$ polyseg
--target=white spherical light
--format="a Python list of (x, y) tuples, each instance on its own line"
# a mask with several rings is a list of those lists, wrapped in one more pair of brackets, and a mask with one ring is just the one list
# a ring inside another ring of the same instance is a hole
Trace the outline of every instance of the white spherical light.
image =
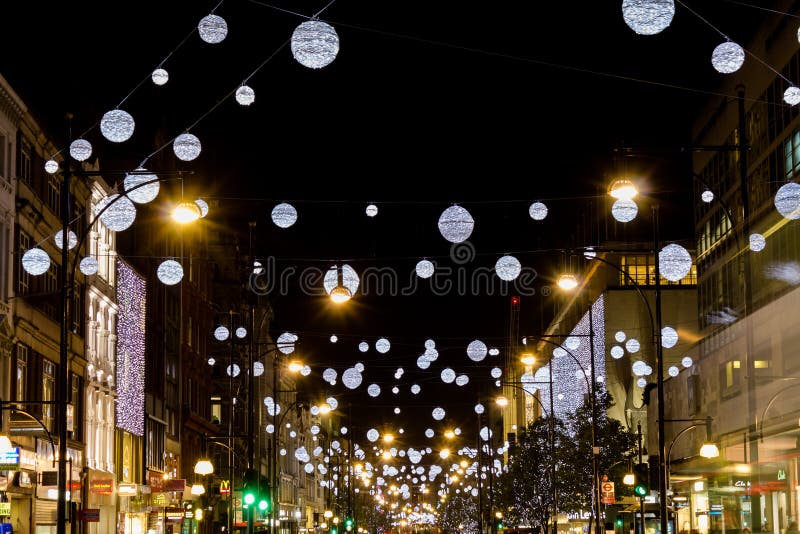
[(376, 341), (375, 346), (376, 350), (380, 353), (383, 354), (387, 353), (390, 349), (391, 345), (388, 339), (384, 338), (381, 338)]
[(428, 359), (424, 356), (420, 356), (417, 360), (417, 365), (420, 369), (425, 370), (429, 368), (431, 364), (430, 360)]
[(157, 270), (157, 276), (160, 281), (166, 285), (174, 285), (180, 282), (183, 276), (183, 269), (180, 263), (174, 260), (166, 260), (160, 264)]
[(296, 27), (291, 38), (291, 50), (295, 60), (305, 67), (316, 69), (322, 68), (330, 64), (337, 56), (339, 49), (339, 38), (334, 28), (328, 24), (317, 20), (309, 20)]
[(564, 342), (564, 346), (570, 351), (574, 351), (578, 349), (581, 343), (581, 338), (576, 336), (568, 336)]
[(644, 378), (639, 378), (636, 383), (638, 387), (643, 388), (646, 386), (647, 382), (648, 381)]
[(640, 349), (640, 343), (637, 339), (633, 338), (630, 338), (625, 344), (625, 348), (631, 353), (635, 353), (639, 351)]
[(638, 360), (632, 364), (632, 371), (634, 375), (638, 376), (642, 376), (646, 374), (647, 365), (643, 360)]
[(183, 133), (176, 137), (173, 143), (173, 151), (178, 159), (185, 161), (191, 161), (197, 158), (201, 151), (201, 144), (199, 138), (192, 134), (188, 133)]
[(677, 343), (679, 338), (677, 331), (673, 327), (669, 326), (662, 327), (661, 336), (661, 341), (662, 347), (666, 348), (670, 348), (674, 347)]
[(503, 370), (498, 367), (494, 367), (490, 372), (491, 377), (496, 379), (501, 377), (502, 375), (502, 371)]
[(228, 366), (227, 365), (226, 372), (228, 376), (237, 377), (240, 373), (241, 370), (238, 364), (233, 364)]
[(248, 106), (254, 102), (255, 98), (255, 94), (254, 90), (250, 87), (246, 85), (241, 85), (237, 90), (235, 94), (235, 99), (239, 104), (244, 106)]
[(429, 278), (433, 275), (435, 268), (433, 263), (428, 260), (422, 260), (417, 263), (416, 268), (416, 274), (421, 278), (425, 279)]
[(167, 83), (169, 79), (169, 74), (165, 69), (161, 68), (157, 68), (151, 73), (151, 78), (154, 84), (161, 86)]
[(469, 379), (468, 375), (463, 374), (458, 376), (457, 375), (455, 382), (457, 386), (464, 386), (469, 383)]
[(442, 370), (440, 376), (442, 381), (447, 384), (451, 383), (455, 380), (456, 376), (454, 370), (448, 367)]
[(253, 376), (257, 377), (263, 375), (265, 368), (264, 369), (264, 364), (261, 362), (257, 361), (253, 363)]
[(719, 72), (725, 74), (733, 73), (740, 69), (745, 59), (745, 53), (741, 46), (733, 42), (727, 41), (717, 46), (712, 53), (711, 61), (714, 68)]
[(755, 252), (759, 252), (763, 250), (766, 246), (766, 242), (765, 238), (762, 234), (754, 233), (749, 236), (749, 244), (751, 251)]
[(789, 86), (784, 93), (784, 101), (788, 104), (794, 106), (800, 103), (800, 88), (793, 86)]
[(46, 162), (44, 167), (46, 172), (49, 174), (54, 174), (58, 171), (59, 167), (59, 163), (52, 159), (51, 159)]
[(441, 234), (445, 239), (453, 243), (460, 243), (469, 238), (473, 231), (474, 227), (474, 221), (470, 213), (465, 208), (455, 205), (446, 209), (441, 215), (438, 221), (438, 227)]
[(330, 383), (330, 382), (335, 381), (337, 377), (337, 373), (334, 369), (330, 368), (327, 368), (323, 373), (323, 380)]
[(675, 10), (674, 0), (623, 0), (622, 5), (622, 11), (624, 22), (634, 31), (640, 35), (653, 35), (659, 33), (669, 26), (674, 16)]
[(369, 349), (369, 344), (365, 342), (361, 342), (358, 346), (359, 351), (363, 353), (363, 352), (367, 352)]
[(440, 407), (436, 407), (432, 412), (432, 418), (438, 421), (441, 420), (446, 416), (445, 410)]
[(671, 377), (676, 377), (678, 376), (680, 371), (678, 367), (676, 366), (670, 366), (668, 369), (668, 375)]
[(235, 331), (235, 334), (237, 338), (242, 339), (246, 337), (247, 336), (247, 332), (246, 328), (242, 327), (238, 327)]
[(133, 117), (128, 112), (119, 109), (115, 109), (105, 113), (101, 120), (100, 127), (102, 135), (111, 142), (123, 142), (129, 139), (133, 135), (135, 124)]
[(29, 274), (37, 276), (46, 273), (50, 266), (50, 259), (46, 252), (39, 248), (32, 248), (25, 252), (22, 257), (22, 267)]
[(381, 389), (379, 385), (375, 384), (372, 384), (368, 386), (367, 390), (368, 394), (372, 397), (377, 397), (380, 395)]
[(679, 281), (689, 274), (692, 264), (692, 259), (690, 253), (682, 246), (675, 244), (669, 244), (660, 251), (658, 255), (660, 274), (669, 281), (675, 282)]
[(372, 204), (371, 204), (366, 207), (365, 214), (370, 217), (374, 217), (378, 214), (378, 209), (376, 205)]
[(475, 413), (480, 415), (480, 414), (484, 413), (485, 409), (485, 408), (482, 404), (478, 403), (480, 404), (476, 404), (474, 408)]
[(417, 384), (413, 384), (410, 389), (411, 393), (415, 395), (419, 394), (419, 393), (421, 389), (419, 385)]
[(91, 155), (92, 151), (92, 146), (90, 142), (84, 139), (76, 139), (70, 144), (69, 151), (71, 157), (77, 161), (84, 161), (88, 159)]
[(224, 326), (218, 326), (214, 331), (213, 335), (216, 339), (220, 341), (224, 341), (228, 339), (230, 334), (229, 329)]
[(87, 256), (82, 259), (79, 265), (79, 268), (82, 273), (87, 276), (97, 274), (99, 267), (98, 261), (92, 256)]
[(714, 199), (714, 194), (712, 191), (708, 190), (704, 190), (701, 194), (701, 200), (706, 203), (711, 203)]
[(628, 199), (619, 199), (614, 202), (611, 212), (615, 220), (625, 223), (629, 222), (635, 218), (638, 212), (638, 206), (635, 201)]
[(285, 203), (280, 203), (274, 207), (271, 213), (271, 219), (275, 225), (281, 228), (289, 228), (297, 221), (298, 215), (297, 210), (291, 204)]
[(342, 377), (342, 381), (345, 386), (349, 389), (355, 389), (360, 385), (362, 381), (362, 377), (361, 373), (354, 368), (349, 368), (344, 371)]
[(624, 331), (617, 331), (614, 336), (616, 341), (621, 343), (625, 341), (627, 336), (626, 335)]
[(295, 344), (299, 337), (295, 334), (290, 332), (282, 332), (279, 336), (276, 342), (277, 349), (284, 354), (290, 354), (294, 352), (295, 348)]
[[(209, 211), (209, 205), (205, 200), (201, 199), (195, 199), (194, 202), (200, 210), (200, 217), (202, 218), (206, 217)], [(254, 274), (263, 274), (263, 268), (259, 269), (260, 263), (258, 262), (254, 262)]]
[(487, 355), (487, 346), (482, 341), (478, 340), (474, 340), (468, 345), (467, 350), (467, 354), (469, 358), (473, 361), (478, 362), (482, 361)]
[(530, 205), (529, 210), (529, 216), (533, 219), (539, 221), (545, 219), (548, 213), (548, 209), (544, 203), (540, 202), (535, 202)]
[(682, 357), (681, 363), (684, 368), (688, 368), (692, 366), (693, 365), (693, 361), (691, 357), (687, 356), (686, 355), (683, 359)]
[(611, 347), (610, 351), (610, 355), (615, 359), (619, 359), (623, 357), (624, 355), (624, 351), (621, 346), (617, 345), (615, 345)]
[(521, 271), (521, 264), (514, 256), (506, 255), (498, 259), (495, 266), (495, 272), (501, 280), (508, 281), (513, 281), (518, 277)]
[(147, 173), (146, 169), (139, 167), (132, 173), (126, 174), (124, 181), (124, 188), (126, 192), (126, 196), (135, 203), (143, 204), (148, 203), (155, 199), (159, 193), (160, 187), (157, 175), (151, 173)]
[(360, 373), (361, 373), (364, 371), (365, 367), (363, 363), (359, 362), (357, 362), (353, 367), (354, 367), (354, 369)]
[(337, 343), (338, 341), (338, 336), (334, 335), (331, 335), (329, 339), (331, 343)]
[(395, 407), (393, 411), (394, 411), (394, 414), (399, 414), (401, 413), (401, 409), (399, 407)]
[(780, 187), (776, 193), (774, 199), (774, 203), (777, 210), (784, 218), (795, 220), (800, 218), (800, 184), (790, 182)]
[[(68, 233), (68, 237), (67, 242), (68, 250), (72, 250), (77, 244), (78, 239), (76, 234), (70, 230)], [(63, 230), (58, 230), (54, 237), (55, 244), (59, 249), (63, 248)]]
[(94, 212), (97, 217), (99, 213), (100, 221), (109, 229), (115, 231), (123, 231), (132, 225), (136, 216), (136, 210), (135, 206), (131, 200), (125, 196), (121, 196), (117, 194), (113, 194), (104, 198), (95, 205)]
[(367, 439), (371, 442), (375, 442), (379, 437), (380, 435), (378, 431), (373, 428), (368, 430), (366, 435)]
[(427, 349), (435, 349), (436, 345), (435, 341), (432, 339), (427, 339), (424, 343), (424, 347)]
[(205, 42), (211, 44), (216, 44), (222, 42), (227, 35), (228, 30), (226, 21), (223, 18), (216, 15), (210, 14), (203, 18), (198, 24), (198, 31), (201, 39)]

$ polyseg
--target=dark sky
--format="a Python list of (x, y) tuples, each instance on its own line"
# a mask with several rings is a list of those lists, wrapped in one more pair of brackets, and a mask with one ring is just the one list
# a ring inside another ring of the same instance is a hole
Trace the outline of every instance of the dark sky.
[[(87, 134), (105, 169), (128, 169), (190, 125), (203, 144), (203, 154), (193, 163), (178, 163), (168, 146), (150, 165), (195, 171), (187, 187), (219, 202), (227, 224), (246, 232), (246, 220), (257, 220), (257, 254), (277, 258), (278, 269), (328, 266), (345, 258), (358, 270), (388, 266), (406, 283), (417, 260), (428, 256), (455, 270), (491, 266), (502, 253), (516, 252), (525, 266), (535, 270), (534, 296), (522, 298), (523, 331), (538, 333), (540, 309), (549, 315), (554, 301), (541, 295), (561, 266), (561, 256), (530, 251), (585, 245), (598, 237), (587, 220), (606, 203), (595, 198), (620, 171), (642, 172), (653, 195), (663, 194), (668, 207), (670, 238), (690, 238), (691, 203), (674, 200), (691, 188), (677, 156), (622, 164), (612, 149), (621, 144), (664, 148), (686, 146), (693, 115), (722, 78), (710, 67), (710, 52), (723, 39), (680, 5), (670, 28), (655, 37), (636, 36), (622, 21), (619, 1), (575, 2), (336, 1), (322, 15), (339, 33), (342, 49), (332, 65), (315, 72), (295, 63), (287, 46), (264, 64), (288, 39), (301, 18), (273, 7), (310, 14), (324, 7), (323, 2), (273, 0), (272, 7), (255, 1), (225, 0), (216, 12), (228, 21), (229, 37), (217, 46), (203, 43), (195, 33), (175, 49), (217, 1), (133, 2), (14, 2), (7, 7), (0, 70), (54, 137), (65, 139), (64, 113), (74, 112), (73, 133), (83, 132), (130, 93), (124, 106), (138, 122), (133, 139), (118, 146), (104, 140), (96, 127)], [(368, 365), (357, 401), (366, 406), (365, 385), (380, 380), (385, 390), (369, 412), (391, 423), (391, 405), (415, 402), (426, 405), (416, 426), (425, 429), (432, 403), (473, 406), (478, 378), (486, 379), (490, 365), (473, 366), (463, 351), (472, 338), (503, 347), (508, 320), (508, 299), (496, 282), (492, 294), (451, 291), (437, 297), (425, 282), (411, 296), (372, 295), (355, 299), (346, 310), (332, 311), (323, 297), (303, 297), (293, 284), (286, 295), (273, 294), (276, 335), (285, 330), (299, 332), (308, 343), (318, 373), (332, 360), (340, 371), (359, 360)], [(436, 222), (441, 211), (454, 202), (462, 203), (478, 222), (470, 242), (476, 258), (464, 267), (450, 260), (450, 245), (438, 234)], [(707, 0), (691, 6), (741, 44), (766, 12), (722, 0)], [(276, 228), (267, 218), (276, 201), (291, 201), (301, 214), (298, 223), (287, 231)], [(436, 340), (443, 353), (428, 373), (411, 372), (427, 338)], [(248, 83), (256, 91), (256, 103), (244, 109), (228, 95), (261, 64)], [(473, 375), (468, 387), (443, 386), (437, 377), (444, 365)], [(360, 354), (355, 347), (361, 339), (373, 343), (382, 335), (394, 343), (390, 355)], [(526, 213), (529, 203), (544, 198), (551, 212), (544, 222), (533, 222)], [(171, 80), (161, 88), (144, 79), (173, 50), (165, 65)], [(400, 397), (387, 396), (393, 370), (404, 366)], [(376, 202), (381, 212), (372, 220), (363, 215), (367, 202)], [(407, 389), (417, 379), (424, 391), (412, 398)], [(333, 332), (341, 337), (336, 346), (320, 342)]]

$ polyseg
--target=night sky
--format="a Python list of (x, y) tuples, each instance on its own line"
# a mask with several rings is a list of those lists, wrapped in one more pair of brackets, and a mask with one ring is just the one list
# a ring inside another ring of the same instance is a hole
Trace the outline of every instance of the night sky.
[[(659, 36), (637, 36), (622, 20), (619, 2), (489, 2), (420, 1), (334, 2), (320, 17), (335, 26), (342, 43), (338, 58), (326, 68), (312, 71), (294, 62), (287, 41), (301, 18), (276, 7), (310, 15), (326, 5), (322, 2), (224, 0), (215, 12), (227, 20), (229, 35), (220, 45), (204, 44), (191, 29), (218, 4), (206, 1), (144, 2), (14, 2), (7, 6), (0, 69), (53, 138), (66, 141), (65, 112), (74, 113), (73, 136), (83, 132), (130, 94), (122, 108), (132, 113), (138, 125), (132, 140), (116, 146), (102, 138), (97, 126), (87, 134), (104, 169), (129, 169), (188, 127), (203, 142), (203, 152), (195, 162), (178, 162), (168, 146), (152, 163), (195, 172), (185, 187), (219, 203), (224, 223), (246, 235), (248, 220), (257, 220), (257, 255), (275, 258), (277, 269), (324, 269), (344, 259), (357, 270), (391, 268), (402, 286), (417, 283), (411, 295), (370, 294), (334, 311), (324, 296), (305, 296), (294, 283), (270, 298), (275, 310), (274, 336), (288, 330), (299, 334), (316, 379), (328, 364), (341, 371), (359, 360), (367, 366), (363, 384), (351, 398), (355, 418), (368, 406), (369, 422), (423, 428), (434, 425), (429, 410), (441, 402), (466, 429), (480, 382), (488, 380), (491, 358), (477, 365), (466, 358), (465, 346), (475, 338), (502, 349), (506, 343), (510, 289), (493, 279), (492, 291), (435, 291), (412, 275), (415, 263), (425, 257), (470, 277), (476, 268), (489, 268), (503, 253), (513, 253), (535, 274), (522, 301), (522, 332), (535, 335), (553, 311), (555, 295), (545, 296), (564, 261), (561, 253), (544, 251), (597, 243), (592, 214), (607, 208), (603, 196), (610, 179), (626, 171), (642, 177), (646, 194), (662, 199), (665, 239), (691, 238), (691, 179), (675, 148), (687, 145), (694, 115), (723, 77), (710, 67), (710, 53), (724, 39), (679, 4), (672, 25)], [(760, 19), (776, 15), (734, 2), (705, 0), (690, 6), (743, 46)], [(450, 244), (440, 236), (435, 222), (444, 209), (457, 201), (477, 220), (465, 265), (452, 261)], [(297, 224), (283, 231), (272, 224), (268, 213), (278, 201), (290, 201), (301, 213)], [(435, 339), (441, 357), (424, 373), (414, 366), (427, 338)], [(623, 160), (612, 149), (622, 145), (659, 148), (660, 157)], [(256, 92), (255, 104), (242, 108), (230, 94), (254, 71), (248, 83)], [(467, 387), (442, 384), (438, 376), (445, 365), (472, 376)], [(172, 52), (164, 64), (171, 78), (164, 87), (154, 86), (147, 75)], [(542, 199), (551, 210), (545, 222), (532, 221), (527, 206)], [(383, 335), (393, 343), (389, 354), (378, 355), (373, 343)], [(368, 405), (366, 385), (379, 382), (384, 392)], [(370, 201), (380, 208), (374, 220), (363, 213)], [(362, 339), (374, 346), (363, 356), (355, 347)], [(407, 392), (413, 382), (423, 387), (418, 397)], [(407, 373), (398, 381), (391, 376), (401, 365)], [(336, 346), (326, 342), (330, 333), (340, 336)], [(398, 384), (402, 395), (390, 395), (391, 385)], [(404, 408), (400, 417), (391, 414), (394, 405)], [(330, 393), (346, 393), (340, 382)]]

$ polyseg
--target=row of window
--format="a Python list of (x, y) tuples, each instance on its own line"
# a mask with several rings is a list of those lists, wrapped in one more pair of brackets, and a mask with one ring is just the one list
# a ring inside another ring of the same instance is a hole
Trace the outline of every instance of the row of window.
[[(653, 255), (626, 255), (620, 257), (620, 261), (619, 286), (651, 286), (655, 285), (655, 267)], [(676, 285), (681, 286), (696, 285), (697, 281), (697, 273), (696, 266), (692, 265), (691, 269), (688, 275), (682, 279), (676, 282), (672, 282), (661, 276), (659, 281), (663, 285)]]

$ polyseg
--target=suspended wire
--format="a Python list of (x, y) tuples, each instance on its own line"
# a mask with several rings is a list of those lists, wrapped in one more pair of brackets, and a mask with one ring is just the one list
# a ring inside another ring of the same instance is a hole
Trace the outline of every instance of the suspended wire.
[(743, 2), (735, 0), (724, 0), (725, 2), (733, 4), (751, 8), (782, 15), (800, 19), (800, 16), (788, 12), (772, 9), (757, 5)]

